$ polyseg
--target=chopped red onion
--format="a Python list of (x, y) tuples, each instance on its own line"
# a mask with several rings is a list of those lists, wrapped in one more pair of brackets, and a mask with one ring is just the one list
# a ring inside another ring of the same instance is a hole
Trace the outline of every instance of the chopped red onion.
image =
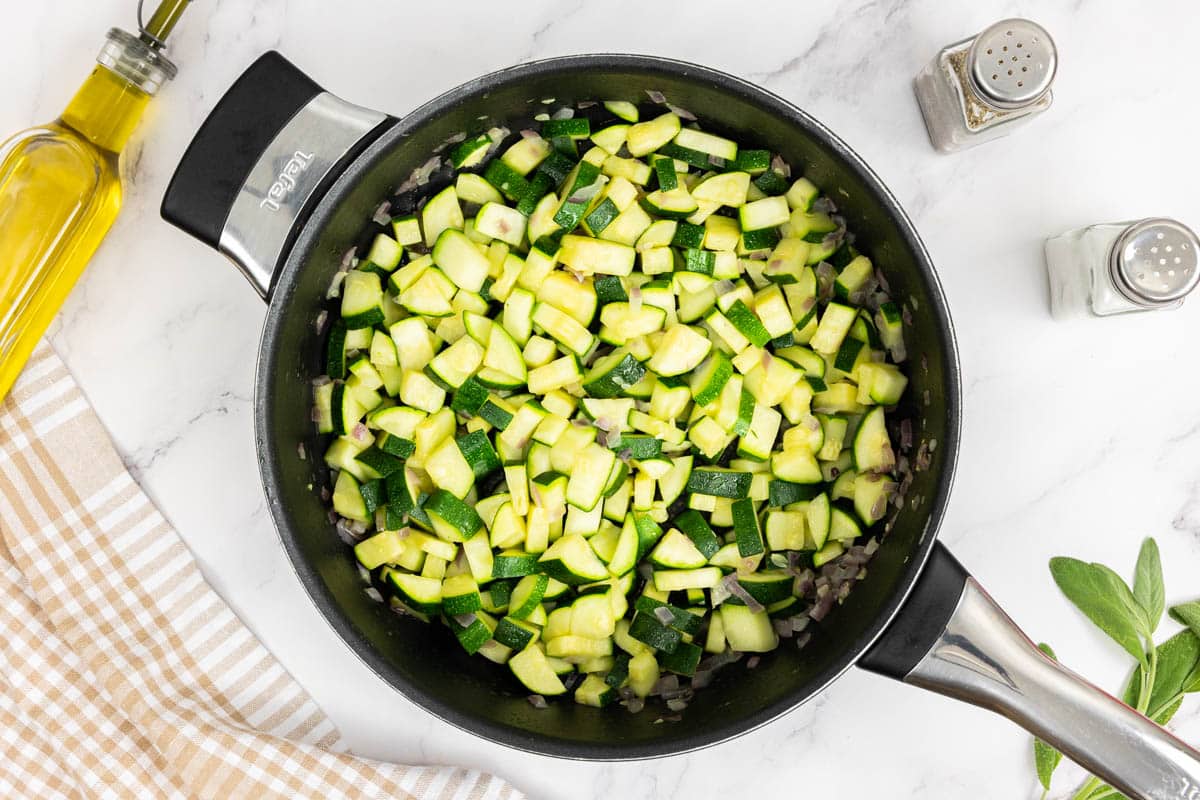
[(644, 90), (651, 102), (658, 104), (665, 104), (666, 100), (665, 95), (656, 90), (649, 90)]
[(651, 581), (653, 578), (653, 567), (649, 564), (644, 562), (639, 564), (638, 563), (637, 571), (640, 577), (647, 581)]
[(748, 260), (760, 261), (764, 261), (768, 259), (770, 254), (767, 249), (752, 251), (748, 256)]
[(703, 670), (697, 669), (691, 679), (691, 685), (693, 689), (702, 689), (710, 684), (715, 672), (708, 670)]
[(339, 264), (339, 272), (345, 272), (355, 265), (356, 261), (356, 247), (352, 247), (343, 254)]
[(931, 459), (927, 442), (922, 442), (918, 449), (917, 453), (914, 460), (914, 464), (916, 471), (923, 471), (929, 468), (931, 464)]
[(319, 494), (323, 502), (329, 502), (332, 496), (330, 491), (328, 487), (323, 485), (321, 489)]
[(714, 282), (712, 287), (717, 297), (721, 297), (734, 289), (735, 285), (731, 280), (725, 279)]
[(629, 462), (632, 456), (632, 450), (628, 448), (625, 448), (618, 452), (618, 456), (622, 461)]
[(901, 421), (899, 426), (900, 432), (900, 448), (905, 451), (911, 449), (913, 439), (911, 419), (906, 418)]
[(735, 572), (722, 578), (721, 584), (724, 584), (730, 593), (742, 601), (752, 613), (758, 613), (764, 610), (764, 607), (742, 586), (738, 580), (738, 574)]
[(793, 631), (798, 633), (805, 630), (811, 621), (807, 615), (801, 614), (787, 618)]
[(322, 419), (323, 415), (320, 409), (314, 405), (311, 409), (310, 414), (310, 420), (315, 423), (320, 422)]
[(598, 438), (603, 446), (610, 449), (622, 440), (622, 436), (620, 430), (607, 430)]
[(493, 149), (506, 139), (510, 133), (509, 129), (505, 127), (494, 127), (489, 129), (486, 134), (492, 143), (491, 148)]
[(796, 643), (798, 649), (802, 649), (808, 644), (812, 637), (811, 632), (806, 632), (797, 638)]
[(452, 618), (460, 627), (465, 628), (469, 627), (476, 621), (477, 617), (474, 612), (456, 615)]
[(461, 131), (454, 134), (444, 140), (443, 144), (438, 150), (442, 149), (446, 146), (459, 143), (466, 140), (466, 133)]
[(726, 165), (726, 160), (722, 157), (710, 154), (709, 153), (707, 160), (710, 166), (719, 169), (724, 169)]
[(685, 108), (667, 103), (667, 108), (672, 112), (685, 121), (697, 121), (697, 116)]
[(786, 178), (790, 178), (792, 173), (790, 164), (782, 158), (779, 154), (775, 154), (772, 158), (771, 163), (771, 169), (780, 174)]
[(869, 557), (879, 550), (879, 543), (873, 536), (864, 546), (864, 553)]
[(761, 661), (761, 657), (758, 655), (754, 655), (748, 659), (746, 664), (746, 668), (752, 670), (757, 668)]
[(332, 379), (327, 375), (321, 375), (311, 381), (312, 386), (317, 387), (330, 383)]
[(326, 298), (331, 299), (339, 296), (342, 283), (344, 280), (347, 273), (340, 270), (339, 272), (335, 273), (326, 292)]
[(913, 323), (912, 316), (908, 306), (903, 304), (901, 307), (901, 316), (904, 324), (911, 327)]
[(547, 700), (541, 694), (532, 694), (527, 697), (528, 702), (535, 708), (540, 710), (549, 708)]
[(315, 332), (319, 335), (323, 334), (327, 326), (329, 315), (327, 310), (322, 309), (317, 315), (314, 324)]
[(659, 678), (651, 691), (651, 695), (663, 695), (669, 693), (673, 695), (679, 690), (679, 681), (678, 676), (670, 673)]
[(598, 105), (597, 101), (591, 100), (585, 100), (577, 102), (576, 106), (579, 109), (584, 109), (593, 107)]
[(670, 624), (674, 620), (674, 615), (668, 607), (664, 606), (658, 606), (654, 608), (653, 613), (659, 623), (665, 626)]
[(674, 712), (680, 712), (687, 708), (688, 704), (687, 702), (681, 699), (671, 699), (666, 702), (667, 707)]
[(430, 178), (434, 172), (438, 169), (441, 164), (441, 157), (435, 155), (429, 159), (423, 164), (412, 172), (408, 178), (396, 189), (396, 194), (402, 194), (423, 186), (429, 183)]
[(641, 712), (645, 706), (645, 702), (642, 698), (634, 697), (632, 698), (621, 702), (628, 710), (630, 712), (635, 714)]
[(343, 518), (339, 518), (335, 524), (335, 529), (342, 541), (346, 544), (352, 546), (358, 543), (361, 539), (361, 535), (355, 532), (350, 522)]
[(572, 119), (575, 115), (575, 110), (570, 107), (562, 107), (554, 112), (551, 116), (551, 119), (556, 120), (561, 120)]
[(297, 446), (297, 451), (298, 457), (302, 460), (306, 460), (307, 456), (305, 444), (303, 442), (299, 442)]
[(812, 212), (831, 214), (837, 211), (837, 207), (833, 200), (826, 195), (817, 198), (812, 205)]
[(710, 590), (710, 601), (712, 608), (716, 608), (733, 595), (723, 582), (719, 583)]
[(792, 626), (787, 620), (777, 619), (772, 621), (772, 625), (777, 635), (781, 638), (791, 638), (793, 634)]
[(377, 589), (373, 587), (368, 587), (364, 590), (364, 594), (373, 601), (379, 603), (383, 602), (383, 597)]
[(882, 269), (876, 268), (875, 271), (875, 277), (877, 282), (884, 292), (891, 294), (891, 289), (889, 283), (886, 278), (886, 276)]
[(391, 221), (391, 201), (385, 201), (376, 208), (371, 220), (380, 225), (388, 225)]
[(366, 442), (372, 438), (366, 425), (359, 421), (352, 430), (351, 434), (351, 438), (360, 443)]
[(530, 139), (541, 138), (538, 132), (531, 129), (522, 129), (520, 132), (520, 136), (525, 139)]

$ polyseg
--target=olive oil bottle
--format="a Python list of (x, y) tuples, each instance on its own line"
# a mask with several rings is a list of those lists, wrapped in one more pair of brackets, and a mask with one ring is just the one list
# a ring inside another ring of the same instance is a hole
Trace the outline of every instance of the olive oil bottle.
[(6, 395), (29, 356), (114, 221), (122, 201), (119, 157), (152, 97), (177, 71), (163, 53), (164, 42), (190, 0), (164, 0), (158, 10), (137, 36), (116, 28), (109, 31), (94, 69), (57, 120), (19, 133), (0, 146), (0, 400)]

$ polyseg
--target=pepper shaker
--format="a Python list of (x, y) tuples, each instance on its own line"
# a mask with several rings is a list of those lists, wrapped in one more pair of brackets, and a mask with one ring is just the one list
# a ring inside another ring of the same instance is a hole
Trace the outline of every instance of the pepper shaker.
[(1014, 18), (997, 22), (975, 36), (947, 46), (916, 76), (914, 87), (932, 145), (942, 153), (960, 150), (1006, 134), (1019, 122), (1040, 114), (1050, 107), (1052, 99), (1051, 86), (1057, 67), (1057, 51), (1052, 38), (1042, 27), (1029, 20)]
[(1049, 279), (1052, 314), (1059, 319), (1089, 314), (1103, 316), (1121, 313), (1178, 307), (1200, 279), (1199, 240), (1194, 232), (1182, 223), (1166, 218), (1149, 218), (1143, 220), (1095, 225), (1067, 232), (1044, 242)]

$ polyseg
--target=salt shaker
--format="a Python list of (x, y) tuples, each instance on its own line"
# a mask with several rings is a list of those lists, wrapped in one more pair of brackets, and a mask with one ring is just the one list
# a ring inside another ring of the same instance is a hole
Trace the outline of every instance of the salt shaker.
[(1059, 319), (1085, 315), (1105, 316), (1120, 313), (1178, 307), (1200, 279), (1199, 240), (1192, 230), (1177, 221), (1165, 218), (1150, 218), (1142, 220), (1094, 225), (1065, 233), (1044, 242), (1049, 278), (1052, 314)]
[(1042, 27), (1029, 20), (1013, 18), (1000, 21), (975, 36), (945, 47), (917, 76), (913, 84), (932, 144), (941, 152), (952, 152), (1001, 136), (1011, 131), (1017, 123), (1044, 112), (1052, 102), (1051, 86), (1057, 66), (1057, 51), (1052, 38)]

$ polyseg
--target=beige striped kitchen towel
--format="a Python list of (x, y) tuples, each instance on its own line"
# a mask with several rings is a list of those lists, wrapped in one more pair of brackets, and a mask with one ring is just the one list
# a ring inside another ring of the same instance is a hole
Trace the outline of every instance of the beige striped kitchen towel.
[(333, 724), (204, 580), (185, 545), (128, 474), (95, 414), (56, 353), (42, 344), (0, 410), (0, 666), (0, 798), (174, 798), (357, 797), (487, 799), (522, 798), (509, 784), (476, 770), (392, 765), (345, 754)]

